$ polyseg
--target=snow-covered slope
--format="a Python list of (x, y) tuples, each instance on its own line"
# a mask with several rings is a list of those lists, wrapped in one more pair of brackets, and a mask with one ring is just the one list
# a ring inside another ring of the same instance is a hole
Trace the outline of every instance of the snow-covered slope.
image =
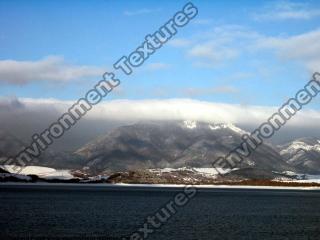
[(284, 145), (279, 147), (281, 156), (287, 161), (287, 163), (295, 167), (300, 173), (320, 174), (320, 140), (315, 138), (302, 138), (295, 140)]
[(249, 134), (249, 133), (237, 127), (233, 124), (229, 123), (208, 124), (206, 123), (189, 120), (183, 120), (181, 126), (185, 128), (197, 130), (195, 129), (200, 128), (207, 128), (213, 131), (218, 130), (228, 129), (232, 131), (241, 135), (244, 134)]
[(306, 139), (300, 139), (293, 141), (285, 146), (280, 152), (280, 154), (284, 155), (285, 154), (294, 154), (299, 150), (311, 151), (315, 151), (320, 153), (320, 140)]
[[(192, 121), (187, 120), (185, 121), (163, 121), (143, 122), (127, 126), (120, 127), (107, 134), (103, 137), (93, 141), (76, 151), (80, 156), (87, 159), (87, 164), (92, 169), (98, 173), (107, 169), (116, 170), (123, 170), (149, 168), (179, 168), (183, 167), (202, 168), (211, 168), (213, 161), (219, 157), (227, 155), (230, 151), (239, 146), (242, 141), (241, 136), (247, 132), (231, 124), (217, 124)], [(253, 166), (258, 168), (283, 171), (290, 170), (290, 166), (283, 161), (276, 149), (268, 145), (262, 145), (251, 155), (240, 164), (239, 168), (244, 167)]]
[(58, 170), (51, 168), (36, 166), (28, 166), (24, 167), (20, 172), (20, 168), (13, 165), (3, 165), (5, 166), (0, 166), (2, 168), (9, 172), (14, 174), (18, 173), (21, 175), (36, 175), (42, 178), (49, 179), (61, 179), (65, 180), (74, 178), (74, 177), (70, 172), (69, 170)]

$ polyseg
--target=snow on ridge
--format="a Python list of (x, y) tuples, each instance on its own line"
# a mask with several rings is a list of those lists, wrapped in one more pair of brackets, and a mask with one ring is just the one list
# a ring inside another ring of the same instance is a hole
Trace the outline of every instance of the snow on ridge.
[(240, 128), (239, 128), (234, 125), (230, 123), (229, 123), (225, 125), (228, 126), (226, 127), (232, 130), (237, 133), (242, 135), (243, 134), (247, 134), (249, 133), (245, 131)]
[(281, 155), (289, 153), (294, 153), (298, 151), (299, 150), (303, 150), (308, 151), (312, 150), (320, 152), (320, 143), (319, 139), (318, 142), (319, 144), (311, 145), (308, 144), (304, 142), (297, 140), (295, 141), (293, 141), (287, 148), (282, 150), (280, 153)]
[(216, 126), (209, 125), (209, 128), (212, 130), (217, 130), (222, 128), (218, 125), (214, 125)]
[[(211, 130), (216, 131), (214, 130), (227, 129), (227, 128), (229, 129), (236, 133), (241, 135), (245, 134), (249, 134), (249, 133), (245, 131), (231, 123), (221, 123), (217, 124), (208, 124), (207, 127)], [(183, 123), (183, 127), (189, 128), (190, 129), (194, 129), (198, 127), (198, 125), (197, 121), (189, 120), (184, 120)]]
[(196, 121), (186, 120), (184, 121), (183, 122), (184, 126), (190, 129), (193, 129), (197, 127), (197, 122)]
[(228, 123), (220, 123), (222, 124), (210, 125), (209, 124), (209, 128), (212, 130), (216, 130), (229, 128), (231, 130), (237, 133), (242, 135), (243, 134), (247, 134), (249, 133), (245, 131), (240, 128), (236, 127), (234, 124)]

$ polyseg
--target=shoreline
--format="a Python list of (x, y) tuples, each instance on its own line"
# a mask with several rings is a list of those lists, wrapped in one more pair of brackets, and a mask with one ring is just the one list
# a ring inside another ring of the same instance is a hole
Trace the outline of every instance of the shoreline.
[(308, 190), (306, 191), (319, 190), (320, 192), (320, 187), (289, 186), (288, 187), (284, 186), (266, 186), (244, 185), (202, 185), (180, 184), (139, 184), (117, 183), (59, 183), (47, 183), (43, 182), (35, 183), (30, 183), (8, 182), (1, 182), (0, 187), (31, 186), (48, 186), (57, 187), (62, 186), (60, 187), (66, 186), (73, 187), (88, 187), (93, 186), (91, 187), (108, 188), (118, 188), (129, 189), (134, 187), (144, 189), (156, 189), (154, 188), (163, 189), (176, 189), (180, 188), (182, 189), (186, 186), (191, 186), (195, 188), (204, 190), (217, 189), (242, 189), (247, 190), (245, 189), (252, 190)]

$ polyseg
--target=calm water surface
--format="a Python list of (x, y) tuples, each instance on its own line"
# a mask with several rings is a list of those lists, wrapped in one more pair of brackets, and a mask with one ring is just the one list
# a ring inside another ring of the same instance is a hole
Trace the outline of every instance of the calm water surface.
[[(0, 239), (121, 239), (135, 231), (142, 226), (146, 217), (154, 214), (161, 207), (173, 198), (181, 188), (151, 188), (135, 187), (79, 186), (69, 186), (65, 185), (57, 186), (21, 185), (9, 186), (0, 184)], [(295, 240), (320, 239), (320, 191), (274, 190), (218, 189), (202, 190), (184, 207), (178, 208), (178, 212), (164, 225), (158, 230), (148, 237), (148, 239), (182, 240), (215, 239), (219, 240), (228, 239), (258, 240), (267, 239), (278, 240), (282, 239)]]

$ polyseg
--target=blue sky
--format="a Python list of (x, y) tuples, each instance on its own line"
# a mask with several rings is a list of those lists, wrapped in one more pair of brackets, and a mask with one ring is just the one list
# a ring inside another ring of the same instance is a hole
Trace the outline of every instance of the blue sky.
[[(232, 104), (268, 106), (277, 106), (283, 104), (286, 99), (294, 95), (310, 78), (313, 71), (320, 70), (320, 1), (233, 1), (192, 1), (199, 11), (198, 16), (178, 32), (176, 36), (158, 51), (130, 76), (118, 75), (122, 82), (119, 88), (104, 100), (119, 99), (156, 99), (189, 98), (203, 101)], [(74, 100), (81, 97), (100, 80), (102, 72), (112, 69), (112, 64), (124, 55), (128, 55), (143, 42), (146, 35), (154, 32), (184, 6), (188, 1), (30, 1), (0, 0), (0, 96), (7, 97), (42, 99)], [(318, 109), (320, 101), (316, 100), (307, 107)]]

